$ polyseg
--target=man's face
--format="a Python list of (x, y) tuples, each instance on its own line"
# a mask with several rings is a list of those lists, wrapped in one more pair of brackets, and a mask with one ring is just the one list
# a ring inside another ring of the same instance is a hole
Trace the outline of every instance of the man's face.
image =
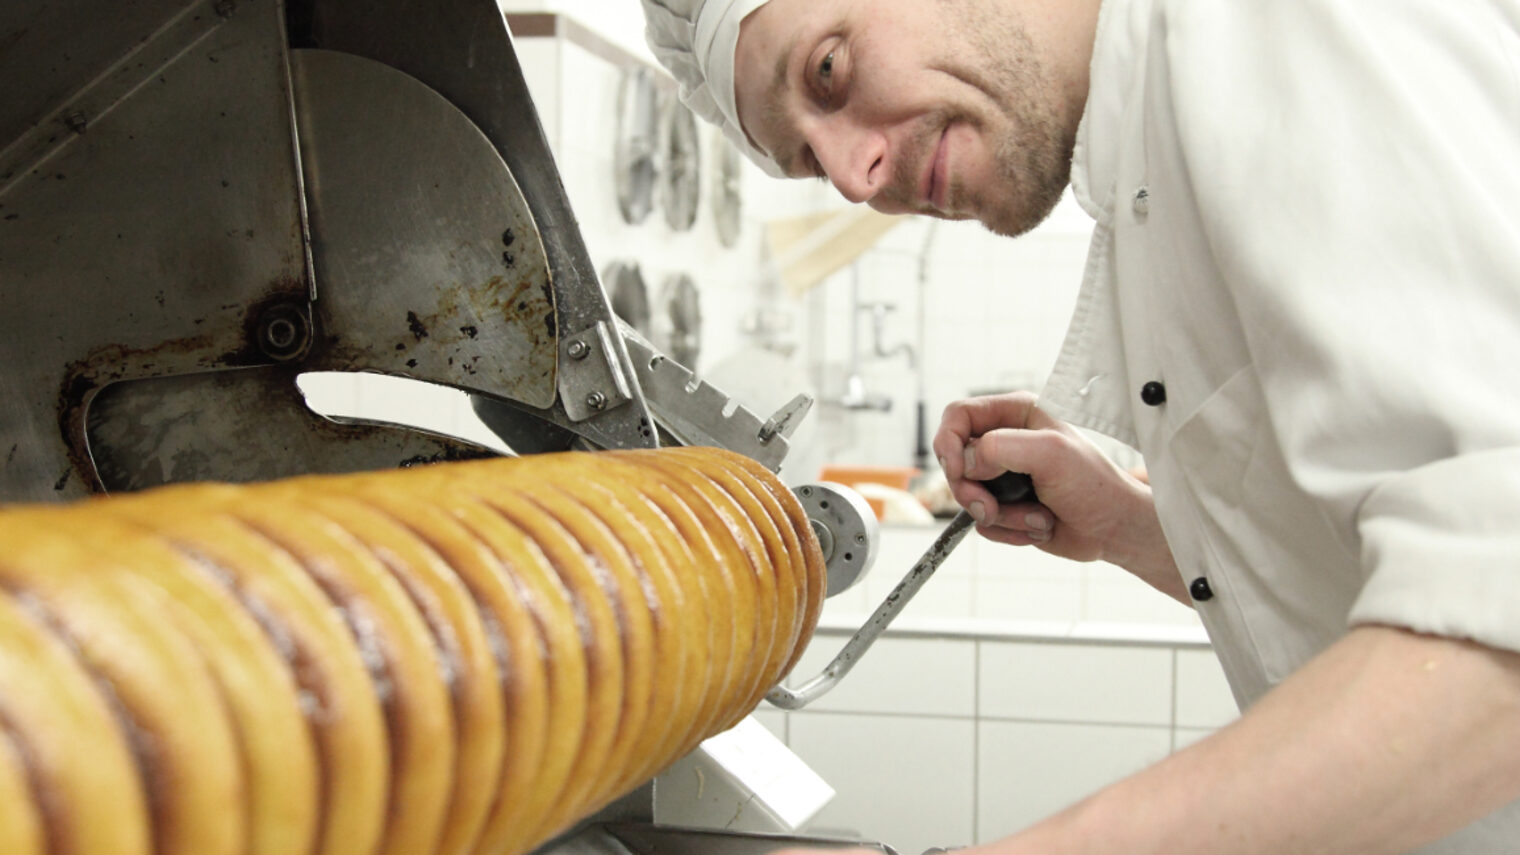
[(1081, 106), (1070, 105), (1071, 87), (1053, 78), (1039, 42), (1045, 34), (1026, 23), (1010, 0), (771, 0), (744, 20), (736, 54), (736, 96), (741, 122), (751, 139), (791, 176), (828, 178), (845, 197), (888, 213), (920, 213), (951, 219), (979, 219), (994, 232), (1014, 236), (1035, 226), (1053, 209), (1068, 181), (1075, 129)]

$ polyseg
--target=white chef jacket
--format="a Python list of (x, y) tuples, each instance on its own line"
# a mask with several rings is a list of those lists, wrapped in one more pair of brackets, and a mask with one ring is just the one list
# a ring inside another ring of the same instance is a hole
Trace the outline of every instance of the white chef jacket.
[[(1078, 132), (1072, 179), (1077, 199), (1097, 223), (1072, 325), (1040, 405), (1050, 413), (1137, 447), (1145, 456), (1160, 519), (1185, 582), (1206, 578), (1212, 597), (1195, 603), (1238, 700), (1247, 706), (1358, 623), (1381, 623), (1520, 651), (1520, 0), (1105, 0), (1099, 23), (1087, 109)], [(1422, 853), (1520, 852), (1520, 805), (1514, 805)], [(1164, 384), (1165, 402), (1148, 406), (1140, 392), (1149, 381)]]

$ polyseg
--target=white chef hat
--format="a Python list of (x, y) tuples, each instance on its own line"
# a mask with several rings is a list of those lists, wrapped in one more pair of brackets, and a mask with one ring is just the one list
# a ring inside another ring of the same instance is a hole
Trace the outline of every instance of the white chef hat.
[(768, 0), (642, 0), (646, 18), (646, 38), (654, 54), (679, 83), (682, 101), (700, 117), (720, 127), (731, 142), (771, 176), (782, 177), (783, 173), (775, 162), (751, 145), (739, 122), (734, 85), (735, 57), (741, 21)]

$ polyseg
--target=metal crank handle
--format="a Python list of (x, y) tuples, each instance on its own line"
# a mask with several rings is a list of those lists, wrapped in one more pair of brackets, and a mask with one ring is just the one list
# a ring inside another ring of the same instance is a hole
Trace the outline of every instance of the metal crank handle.
[[(764, 698), (773, 705), (786, 710), (800, 709), (828, 692), (837, 685), (913, 598), (971, 529), (976, 521), (964, 510), (959, 512), (866, 622), (851, 638), (823, 671), (794, 690), (778, 684)], [(1007, 472), (983, 483), (1001, 505), (1037, 500), (1030, 477), (1022, 473)]]

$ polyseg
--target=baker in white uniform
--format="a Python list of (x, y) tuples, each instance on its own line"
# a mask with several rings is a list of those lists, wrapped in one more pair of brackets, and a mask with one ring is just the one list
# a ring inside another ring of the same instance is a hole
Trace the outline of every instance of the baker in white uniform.
[[(681, 82), (686, 100), (773, 175), (826, 177), (848, 198), (887, 211), (976, 219), (1009, 236), (1038, 224), (1068, 185), (1097, 224), (1076, 312), (1046, 391), (957, 402), (947, 409), (934, 446), (958, 500), (978, 518), (983, 536), (1083, 560), (1108, 559), (1199, 611), (1244, 712), (1237, 723), (1021, 833), (981, 848), (991, 853), (1520, 853), (1520, 378), (1520, 0), (659, 0), (645, 0), (651, 44)], [(1149, 485), (1112, 465), (1070, 426), (1097, 429), (1144, 452)], [(1030, 473), (1042, 503), (1000, 508), (976, 482), (1008, 469)]]

